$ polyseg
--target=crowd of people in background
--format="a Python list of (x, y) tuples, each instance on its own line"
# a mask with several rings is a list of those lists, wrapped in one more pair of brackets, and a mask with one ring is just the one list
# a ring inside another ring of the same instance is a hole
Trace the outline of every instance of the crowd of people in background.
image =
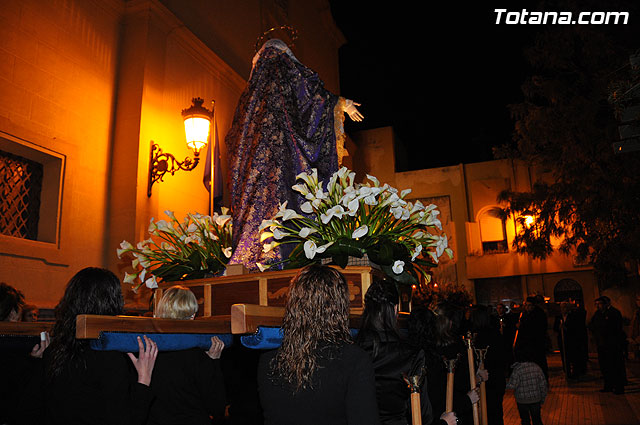
[[(414, 304), (404, 329), (398, 323), (399, 291), (395, 282), (375, 276), (365, 296), (364, 310), (358, 331), (349, 328), (349, 288), (343, 275), (332, 267), (314, 265), (303, 268), (290, 285), (281, 331), (282, 342), (279, 348), (250, 357), (234, 346), (223, 355), (224, 343), (213, 337), (208, 351), (198, 348), (160, 353), (151, 338), (138, 339), (138, 354), (91, 350), (87, 341), (75, 339), (75, 319), (78, 314), (122, 315), (124, 306), (120, 280), (107, 269), (84, 268), (71, 279), (56, 309), (51, 338), (45, 337), (27, 352), (0, 349), (0, 373), (6, 382), (0, 391), (0, 424), (242, 424), (365, 424), (406, 425), (412, 422), (408, 377), (418, 376), (420, 399), (419, 414), (424, 425), (473, 424), (474, 405), (478, 405), (480, 382), (485, 388), (488, 425), (503, 425), (503, 400), (506, 390), (513, 389), (522, 424), (542, 425), (541, 412), (547, 393), (549, 377), (547, 356), (550, 346), (547, 314), (540, 296), (527, 297), (522, 306), (461, 305), (444, 300), (434, 305)], [(606, 296), (596, 299), (596, 311), (588, 323), (582, 302), (561, 302), (553, 326), (567, 379), (581, 379), (587, 372), (589, 328), (597, 349), (604, 385), (601, 391), (623, 394), (626, 381), (624, 361), (625, 343), (621, 313)], [(197, 297), (186, 287), (176, 286), (165, 291), (154, 312), (155, 317), (193, 320), (198, 310)], [(5, 321), (38, 321), (38, 307), (27, 305), (21, 292), (0, 282), (0, 320)], [(483, 364), (471, 373), (464, 338), (472, 334), (474, 348), (483, 350)], [(637, 311), (632, 323), (630, 339), (634, 351), (640, 332), (640, 296)], [(447, 403), (448, 375), (453, 371), (452, 406)], [(478, 385), (471, 386), (473, 374)]]

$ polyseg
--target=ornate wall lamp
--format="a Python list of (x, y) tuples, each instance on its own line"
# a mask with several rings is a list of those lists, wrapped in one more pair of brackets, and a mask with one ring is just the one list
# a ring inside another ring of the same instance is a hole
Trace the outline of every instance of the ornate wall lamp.
[(187, 146), (194, 151), (194, 156), (193, 160), (188, 157), (182, 162), (178, 161), (172, 154), (163, 152), (159, 145), (151, 141), (148, 183), (148, 190), (147, 194), (150, 198), (153, 184), (158, 181), (163, 181), (163, 176), (168, 172), (173, 176), (177, 170), (192, 171), (198, 164), (200, 159), (199, 156), (200, 150), (206, 146), (208, 141), (212, 119), (213, 119), (214, 109), (213, 104), (211, 111), (202, 106), (204, 101), (202, 98), (192, 98), (193, 105), (182, 111), (185, 128)]

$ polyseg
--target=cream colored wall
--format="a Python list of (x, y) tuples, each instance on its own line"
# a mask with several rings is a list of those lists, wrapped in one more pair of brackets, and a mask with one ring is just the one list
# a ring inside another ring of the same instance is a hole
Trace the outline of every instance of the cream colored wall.
[(466, 198), (466, 187), (464, 177), (464, 165), (445, 167), (396, 173), (397, 188), (411, 188), (412, 192), (406, 199), (444, 196), (448, 196), (450, 201), (451, 215), (452, 221), (449, 226), (453, 229), (449, 233), (450, 245), (455, 246), (453, 262), (454, 262), (458, 283), (463, 284), (473, 293), (472, 282), (467, 278), (466, 265), (464, 259), (468, 252), (465, 228), (465, 223), (467, 219)]
[[(203, 97), (208, 108), (212, 99), (216, 100), (216, 120), (224, 169), (218, 171), (226, 174), (224, 137), (229, 129), (235, 108), (248, 76), (255, 40), (276, 2), (254, 1), (217, 3), (200, 1), (204, 8), (215, 6), (217, 26), (210, 26), (210, 19), (200, 23), (203, 36), (197, 37), (191, 29), (197, 24), (183, 22), (156, 0), (5, 0), (0, 8), (0, 132), (14, 139), (23, 139), (59, 154), (67, 160), (64, 175), (59, 242), (50, 244), (0, 236), (0, 279), (24, 291), (28, 302), (50, 308), (57, 303), (69, 278), (80, 269), (87, 266), (107, 267), (122, 277), (129, 264), (116, 258), (115, 250), (123, 239), (133, 242), (145, 238), (150, 217), (161, 218), (164, 210), (174, 210), (179, 217), (190, 212), (208, 213), (208, 193), (202, 185), (204, 161), (192, 172), (181, 171), (154, 185), (151, 198), (146, 197), (150, 142), (154, 140), (180, 160), (193, 155), (185, 146), (181, 110), (190, 106), (192, 97)], [(338, 91), (338, 47), (343, 40), (328, 14), (328, 1), (315, 0), (308, 3), (290, 2), (289, 19), (301, 32), (299, 59), (318, 71), (330, 90)], [(193, 3), (178, 2), (177, 7), (193, 10)], [(197, 17), (208, 10), (195, 9)], [(214, 44), (207, 33), (215, 33)], [(127, 292), (127, 301), (134, 298)]]
[(44, 306), (53, 306), (60, 297), (65, 282), (80, 268), (91, 265), (101, 265), (104, 237), (111, 115), (114, 99), (114, 82), (117, 59), (118, 21), (122, 3), (109, 1), (71, 1), (5, 0), (0, 9), (0, 131), (66, 156), (66, 161), (59, 242), (52, 244), (0, 237), (0, 279), (22, 290), (28, 302)]
[(562, 278), (574, 278), (582, 285), (586, 303), (591, 303), (598, 295), (597, 285), (591, 267), (573, 265), (573, 257), (555, 253), (545, 260), (535, 260), (531, 257), (517, 254), (511, 246), (516, 231), (513, 219), (508, 219), (505, 226), (509, 249), (508, 253), (482, 255), (482, 244), (477, 220), (480, 214), (488, 208), (500, 206), (496, 198), (503, 189), (530, 190), (532, 182), (541, 176), (538, 170), (530, 168), (518, 161), (500, 160), (396, 173), (394, 169), (393, 133), (390, 127), (362, 131), (352, 135), (357, 145), (358, 156), (354, 160), (354, 168), (359, 174), (370, 173), (400, 189), (412, 188), (409, 198), (420, 198), (449, 196), (454, 230), (449, 237), (455, 239), (456, 250), (454, 259), (459, 283), (463, 284), (473, 293), (473, 279), (515, 276), (523, 276), (523, 295), (539, 292), (552, 297), (554, 284)]
[(395, 159), (393, 138), (394, 138), (393, 132), (391, 127), (383, 127), (375, 129), (358, 132), (351, 135), (356, 146), (356, 149), (350, 152), (351, 159), (356, 176), (357, 181), (362, 181), (366, 178), (366, 174), (371, 174), (378, 178), (381, 183), (387, 183), (392, 186), (396, 187)]

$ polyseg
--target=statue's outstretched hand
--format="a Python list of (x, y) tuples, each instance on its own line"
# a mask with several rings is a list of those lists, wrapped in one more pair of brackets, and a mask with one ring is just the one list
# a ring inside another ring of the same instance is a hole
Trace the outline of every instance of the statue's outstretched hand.
[(357, 110), (356, 106), (361, 106), (361, 104), (353, 102), (352, 100), (347, 99), (345, 103), (344, 112), (346, 112), (349, 116), (351, 120), (359, 122), (363, 120), (364, 118), (362, 114)]

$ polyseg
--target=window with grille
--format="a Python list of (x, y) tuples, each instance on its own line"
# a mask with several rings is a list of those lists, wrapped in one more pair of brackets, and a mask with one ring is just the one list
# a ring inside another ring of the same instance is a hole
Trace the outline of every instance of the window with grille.
[[(58, 247), (62, 204), (62, 191), (66, 156), (45, 147), (4, 132), (0, 131), (0, 254), (18, 252), (28, 246), (44, 246), (39, 243), (48, 243)], [(33, 241), (39, 245), (32, 245)]]
[(43, 178), (43, 165), (35, 161), (0, 150), (0, 234), (27, 239), (37, 240), (41, 194)]

